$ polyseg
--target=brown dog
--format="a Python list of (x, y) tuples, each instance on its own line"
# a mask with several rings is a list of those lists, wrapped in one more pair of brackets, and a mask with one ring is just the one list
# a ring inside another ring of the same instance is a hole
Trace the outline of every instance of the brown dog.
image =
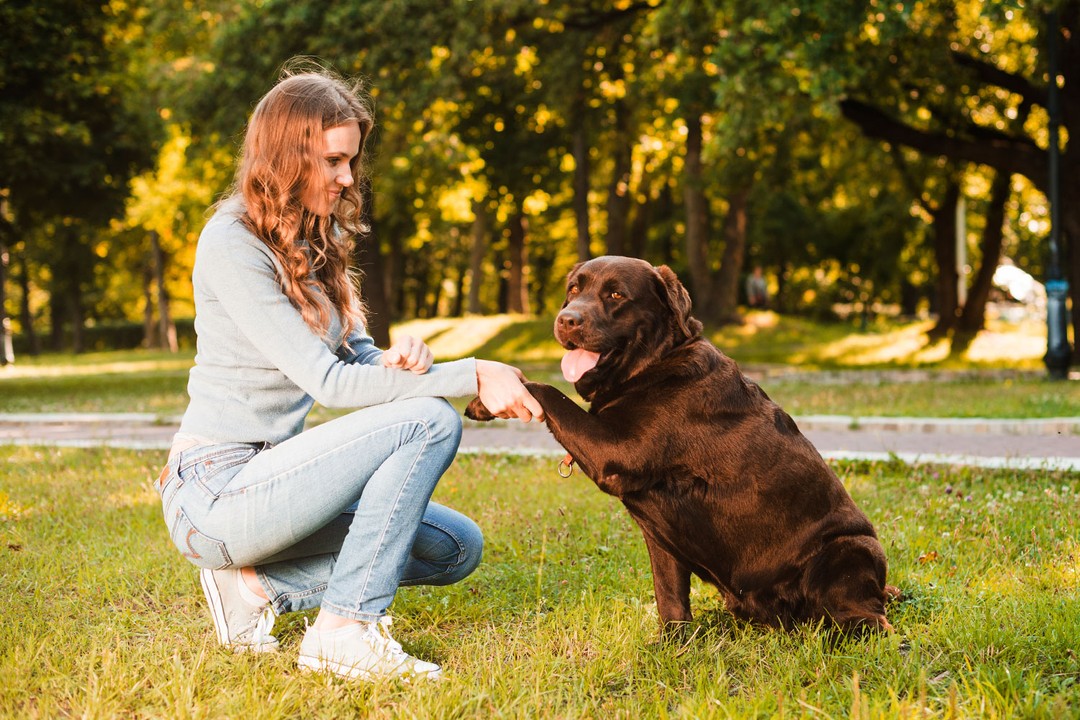
[[(702, 324), (692, 317), (690, 297), (671, 269), (630, 258), (608, 256), (577, 265), (568, 276), (566, 300), (553, 328), (557, 339), (569, 351), (563, 362), (564, 373), (591, 407), (587, 412), (554, 387), (533, 382), (527, 386), (543, 407), (549, 430), (600, 489), (619, 498), (642, 530), (650, 557), (658, 612), (664, 626), (692, 620), (689, 598), (691, 572), (717, 587), (734, 616), (775, 627), (822, 620), (843, 630), (891, 628), (885, 616), (885, 599), (898, 591), (886, 585), (886, 559), (871, 523), (790, 417), (742, 374), (734, 362), (701, 336)], [(492, 419), (477, 397), (465, 413), (474, 420)]]

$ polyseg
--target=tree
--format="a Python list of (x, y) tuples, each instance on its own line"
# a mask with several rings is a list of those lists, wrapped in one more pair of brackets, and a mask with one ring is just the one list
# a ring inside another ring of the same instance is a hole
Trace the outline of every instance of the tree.
[(81, 350), (81, 329), (85, 316), (84, 298), (97, 255), (87, 246), (95, 231), (121, 212), (129, 178), (151, 159), (157, 130), (154, 115), (134, 104), (136, 78), (124, 74), (125, 64), (112, 32), (120, 21), (107, 5), (66, 0), (42, 4), (11, 2), (0, 4), (0, 41), (5, 49), (0, 65), (0, 186), (7, 199), (14, 234), (52, 245), (37, 254), (52, 267), (51, 299), (53, 334), (57, 339), (65, 317), (71, 322), (75, 351)]
[[(887, 86), (896, 90), (884, 94), (880, 82), (871, 91), (866, 83), (854, 83), (840, 105), (845, 117), (858, 125), (868, 136), (913, 148), (928, 156), (989, 166), (1005, 177), (1018, 173), (1045, 193), (1049, 177), (1048, 152), (1038, 138), (1045, 127), (1047, 87), (1045, 57), (1046, 33), (1059, 34), (1063, 50), (1061, 89), (1065, 108), (1080, 106), (1080, 1), (1060, 2), (1059, 26), (1047, 27), (1042, 12), (1048, 4), (1039, 2), (1030, 7), (994, 5), (984, 12), (979, 5), (963, 2), (937, 3), (938, 15), (929, 18), (883, 6), (871, 22), (882, 29), (879, 50), (861, 60), (878, 71), (872, 78), (895, 77)], [(1062, 223), (1068, 251), (1073, 308), (1080, 306), (1080, 253), (1074, 247), (1080, 236), (1080, 150), (1066, 146), (1062, 155)], [(1080, 131), (1080, 113), (1065, 113), (1065, 132), (1070, 138)], [(982, 324), (981, 320), (970, 316), (964, 322), (966, 331)], [(1073, 312), (1074, 334), (1080, 338), (1080, 314)], [(1022, 123), (1036, 109), (1041, 120)], [(900, 60), (914, 56), (925, 61), (907, 64)], [(856, 51), (865, 50), (867, 42), (857, 44)], [(918, 48), (929, 48), (930, 56)], [(984, 294), (980, 286), (976, 299)]]

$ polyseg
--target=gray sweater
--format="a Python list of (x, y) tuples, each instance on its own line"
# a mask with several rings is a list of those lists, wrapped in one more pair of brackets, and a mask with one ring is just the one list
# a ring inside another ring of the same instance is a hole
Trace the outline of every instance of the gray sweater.
[(343, 344), (341, 323), (335, 320), (325, 338), (313, 332), (281, 289), (277, 274), (278, 264), (269, 248), (242, 225), (238, 218), (243, 206), (235, 199), (220, 206), (199, 237), (193, 274), (197, 352), (188, 383), (189, 402), (179, 433), (217, 442), (280, 442), (302, 431), (305, 419), (315, 401), (328, 408), (359, 408), (416, 396), (461, 397), (477, 394), (475, 360), (468, 359), (436, 364), (425, 374), (419, 376), (407, 370), (383, 368), (378, 364), (382, 354), (363, 328), (357, 328)]

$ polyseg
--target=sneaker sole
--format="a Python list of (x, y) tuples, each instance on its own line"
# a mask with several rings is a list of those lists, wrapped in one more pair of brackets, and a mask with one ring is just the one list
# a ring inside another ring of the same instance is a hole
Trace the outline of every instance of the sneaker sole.
[(207, 581), (206, 576), (211, 573), (201, 569), (199, 575), (201, 585), (210, 608), (213, 623), (219, 644), (236, 652), (272, 653), (278, 651), (279, 644), (276, 639), (270, 642), (251, 644), (236, 644), (228, 642), (227, 628), (221, 596), (215, 583)]
[(389, 675), (372, 672), (359, 667), (346, 665), (322, 658), (300, 655), (298, 659), (298, 666), (301, 670), (316, 672), (328, 672), (347, 679), (359, 679), (367, 681), (373, 681), (381, 679), (400, 679), (408, 683), (413, 677), (427, 680), (441, 680), (441, 670), (425, 673), (404, 673)]

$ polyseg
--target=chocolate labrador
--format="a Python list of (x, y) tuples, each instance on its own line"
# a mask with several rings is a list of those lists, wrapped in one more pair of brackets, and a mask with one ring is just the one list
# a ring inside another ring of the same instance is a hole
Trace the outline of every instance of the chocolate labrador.
[[(702, 324), (691, 316), (691, 298), (670, 268), (631, 258), (606, 256), (577, 265), (568, 275), (566, 300), (554, 324), (555, 337), (568, 351), (562, 362), (564, 374), (590, 406), (588, 412), (551, 385), (528, 383), (528, 389), (541, 402), (550, 432), (601, 490), (619, 498), (642, 530), (650, 558), (658, 613), (665, 628), (691, 620), (690, 579), (692, 573), (719, 589), (730, 612), (740, 619), (778, 627), (822, 621), (840, 630), (891, 629), (885, 614), (886, 599), (898, 592), (886, 583), (886, 558), (871, 523), (790, 416), (741, 373), (736, 363), (701, 336)], [(465, 414), (480, 421), (493, 417), (476, 398)]]

